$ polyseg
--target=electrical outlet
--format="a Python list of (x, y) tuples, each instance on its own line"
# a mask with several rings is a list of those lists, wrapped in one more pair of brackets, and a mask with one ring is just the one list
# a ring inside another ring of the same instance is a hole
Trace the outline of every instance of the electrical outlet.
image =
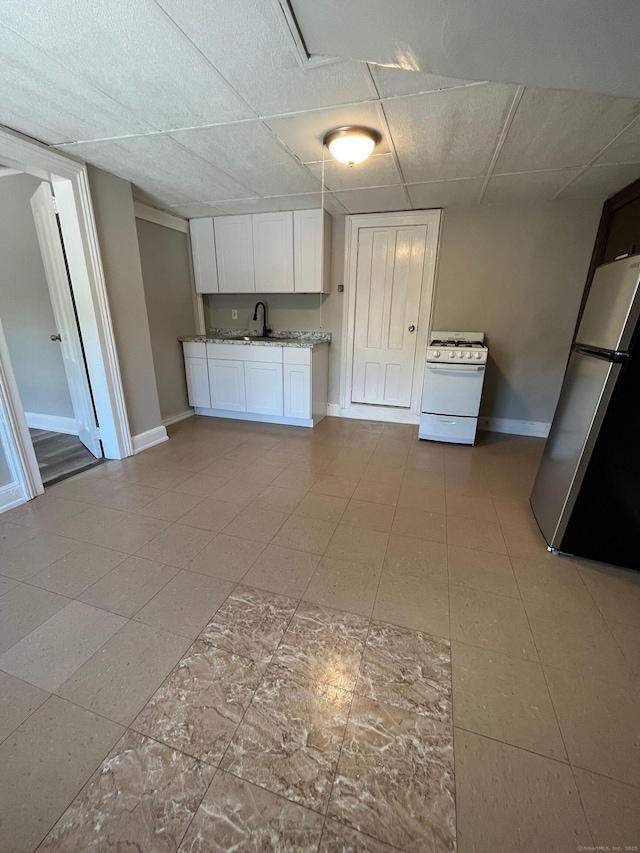
[(232, 319), (237, 320), (238, 318), (238, 313), (237, 309), (232, 309), (231, 316), (232, 314)]

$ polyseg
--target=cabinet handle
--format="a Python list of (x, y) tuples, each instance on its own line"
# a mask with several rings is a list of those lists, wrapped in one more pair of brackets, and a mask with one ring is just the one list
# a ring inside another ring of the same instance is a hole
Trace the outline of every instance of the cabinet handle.
[(413, 324), (408, 327), (408, 331), (412, 333), (414, 332), (416, 327)]

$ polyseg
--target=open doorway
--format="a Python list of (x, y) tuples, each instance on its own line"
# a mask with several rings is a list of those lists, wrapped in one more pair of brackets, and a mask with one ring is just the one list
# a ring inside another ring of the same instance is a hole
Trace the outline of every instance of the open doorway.
[(97, 434), (97, 423), (71, 283), (50, 183), (12, 169), (9, 175), (0, 171), (0, 256), (3, 260), (0, 276), (0, 314), (11, 364), (43, 485), (46, 486), (100, 463), (103, 457), (102, 447)]

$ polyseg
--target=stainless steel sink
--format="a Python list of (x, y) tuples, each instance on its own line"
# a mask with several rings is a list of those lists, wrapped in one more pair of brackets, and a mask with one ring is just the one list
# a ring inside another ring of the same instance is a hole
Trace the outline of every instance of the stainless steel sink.
[(264, 342), (266, 341), (276, 343), (290, 343), (295, 341), (296, 339), (280, 338), (269, 336), (265, 337), (265, 336), (246, 335), (244, 336), (229, 336), (225, 338), (227, 340), (253, 342)]

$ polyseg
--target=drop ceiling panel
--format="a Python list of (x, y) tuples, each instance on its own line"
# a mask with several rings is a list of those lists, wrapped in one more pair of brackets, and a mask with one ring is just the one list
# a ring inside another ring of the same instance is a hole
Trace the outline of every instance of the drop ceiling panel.
[(370, 64), (369, 66), (377, 88), (381, 97), (390, 97), (423, 92), (427, 92), (467, 85), (471, 81), (466, 81), (413, 71)]
[(558, 199), (577, 199), (586, 198), (605, 199), (635, 180), (640, 179), (640, 164), (632, 165), (607, 165), (590, 167), (570, 185), (559, 194)]
[(50, 144), (107, 136), (149, 132), (153, 128), (139, 116), (131, 112), (31, 45), (22, 38), (4, 27), (0, 27), (0, 55), (2, 59), (2, 88), (0, 114), (17, 117), (10, 126)]
[(483, 202), (516, 202), (526, 200), (550, 200), (580, 172), (576, 169), (567, 170), (506, 175), (493, 175), (489, 181), (483, 198)]
[(598, 164), (628, 163), (635, 163), (640, 162), (640, 121), (636, 121), (629, 129), (625, 131), (597, 161)]
[(320, 208), (322, 201), (321, 193), (307, 193), (309, 194), (294, 195), (249, 199), (225, 202), (220, 202), (218, 206), (227, 214), (239, 214), (282, 211), (287, 210)]
[(467, 177), (479, 177), (487, 171), (515, 91), (515, 87), (492, 84), (440, 91), (414, 97), (392, 100), (384, 103), (384, 108), (405, 180), (410, 183)]
[(571, 91), (526, 89), (519, 105), (497, 163), (496, 171), (506, 173), (539, 170), (568, 168), (587, 165), (639, 112), (639, 101)]
[(337, 192), (332, 195), (341, 203), (350, 214), (411, 210), (402, 186), (390, 187)]
[[(347, 166), (334, 160), (327, 151), (325, 163), (325, 185), (329, 190), (336, 191), (398, 184), (402, 183), (392, 154), (384, 154), (372, 156), (363, 162), (352, 167)], [(322, 174), (322, 163), (309, 164), (309, 168), (315, 176), (320, 179)]]
[(64, 146), (64, 151), (133, 182), (143, 190), (170, 204), (201, 201), (214, 202), (218, 199), (242, 198), (252, 196), (251, 192), (165, 135), (156, 134), (148, 136), (127, 138), (116, 140)]
[(407, 189), (414, 209), (443, 208), (457, 206), (473, 205), (477, 203), (484, 182), (483, 178), (425, 183), (408, 185)]
[(266, 123), (293, 153), (303, 162), (321, 161), (323, 153), (323, 138), (327, 131), (340, 126), (357, 124), (366, 126), (379, 131), (383, 138), (376, 149), (377, 153), (388, 153), (390, 148), (375, 105), (365, 103), (343, 107), (338, 107), (328, 110), (314, 111), (284, 118), (268, 119)]
[(191, 126), (248, 117), (253, 113), (221, 79), (211, 66), (174, 26), (155, 3), (144, 0), (102, 0), (98, 3), (75, 0), (26, 3), (21, 0), (7, 0), (0, 5), (0, 21), (93, 86), (110, 96), (158, 129)]
[(171, 135), (179, 143), (222, 170), (259, 195), (280, 195), (320, 190), (320, 184), (301, 163), (294, 158), (261, 122), (250, 122), (191, 131), (183, 131)]
[(195, 204), (175, 205), (170, 206), (170, 212), (188, 219), (224, 215), (224, 211), (220, 208), (215, 206), (203, 203), (193, 203)]
[(236, 90), (262, 115), (269, 115), (362, 100), (372, 97), (362, 68), (358, 62), (337, 62), (312, 68), (301, 68), (294, 52), (292, 36), (286, 34), (281, 19), (282, 13), (275, 2), (268, 3), (263, 0), (197, 0), (187, 3), (182, 0), (159, 0), (160, 4), (176, 23), (221, 72)]

